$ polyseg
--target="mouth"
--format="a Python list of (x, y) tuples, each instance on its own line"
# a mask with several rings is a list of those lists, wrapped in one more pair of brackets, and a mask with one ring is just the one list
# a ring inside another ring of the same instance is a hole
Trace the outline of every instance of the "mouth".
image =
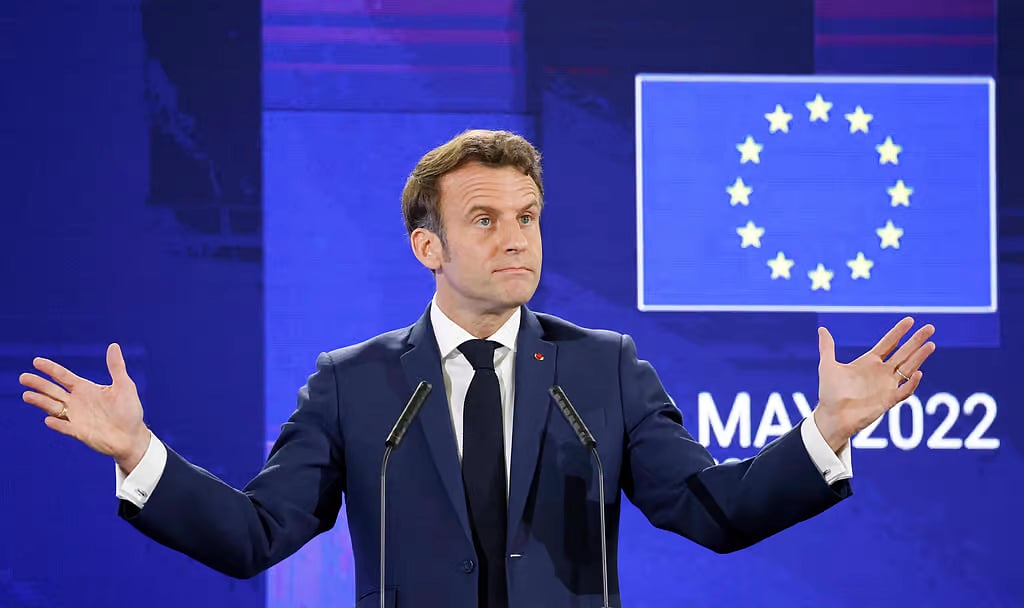
[(527, 267), (519, 266), (512, 267), (500, 268), (494, 271), (497, 274), (505, 274), (526, 273), (530, 273), (533, 271)]

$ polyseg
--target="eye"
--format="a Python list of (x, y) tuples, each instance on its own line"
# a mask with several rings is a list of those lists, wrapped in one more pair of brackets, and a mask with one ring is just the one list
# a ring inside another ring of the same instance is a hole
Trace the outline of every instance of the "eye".
[(520, 217), (520, 223), (524, 225), (528, 225), (533, 223), (535, 220), (534, 216), (530, 215), (524, 215)]
[(484, 227), (489, 227), (491, 224), (491, 219), (488, 217), (484, 216), (477, 219), (476, 223), (481, 226)]

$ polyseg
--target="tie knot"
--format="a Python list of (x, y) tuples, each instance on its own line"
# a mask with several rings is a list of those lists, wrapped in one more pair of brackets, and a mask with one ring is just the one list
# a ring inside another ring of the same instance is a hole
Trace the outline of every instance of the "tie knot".
[(494, 369), (494, 351), (502, 345), (498, 342), (480, 339), (473, 339), (462, 343), (458, 348), (467, 359), (475, 370), (484, 369)]

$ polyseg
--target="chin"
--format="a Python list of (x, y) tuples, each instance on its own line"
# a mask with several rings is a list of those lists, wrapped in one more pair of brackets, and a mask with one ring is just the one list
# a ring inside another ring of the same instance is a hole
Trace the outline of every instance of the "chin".
[(529, 288), (515, 289), (506, 292), (506, 302), (510, 307), (513, 306), (517, 307), (527, 303), (533, 296), (536, 290), (536, 285)]

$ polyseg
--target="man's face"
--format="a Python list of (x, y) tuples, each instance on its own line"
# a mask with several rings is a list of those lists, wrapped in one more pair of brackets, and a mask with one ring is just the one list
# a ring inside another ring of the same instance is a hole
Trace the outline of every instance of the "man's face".
[(450, 315), (481, 315), (505, 313), (529, 301), (538, 286), (542, 260), (542, 247), (539, 220), (541, 211), (539, 190), (532, 179), (513, 167), (492, 168), (476, 163), (470, 163), (442, 177), (440, 184), (440, 211), (445, 234), (446, 247), (424, 263), (435, 270), (439, 305)]

